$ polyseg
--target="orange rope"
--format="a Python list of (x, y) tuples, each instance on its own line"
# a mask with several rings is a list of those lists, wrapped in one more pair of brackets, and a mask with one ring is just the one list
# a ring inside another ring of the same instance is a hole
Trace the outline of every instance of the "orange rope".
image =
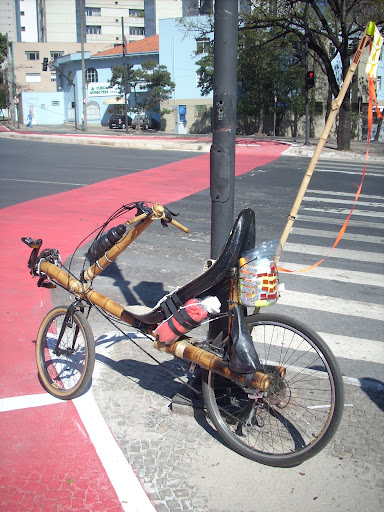
[(365, 164), (360, 185), (359, 185), (352, 208), (339, 232), (339, 233), (333, 245), (325, 256), (316, 263), (306, 268), (296, 271), (294, 271), (280, 267), (277, 268), (281, 272), (286, 272), (290, 273), (297, 272), (305, 272), (320, 265), (329, 255), (338, 244), (345, 232), (351, 216), (353, 212), (362, 189), (363, 182), (365, 177), (369, 153), (369, 149), (373, 119), (373, 103), (375, 103), (377, 116), (382, 118), (377, 102), (373, 77), (369, 75), (369, 93), (368, 116), (368, 138), (366, 155), (365, 160)]

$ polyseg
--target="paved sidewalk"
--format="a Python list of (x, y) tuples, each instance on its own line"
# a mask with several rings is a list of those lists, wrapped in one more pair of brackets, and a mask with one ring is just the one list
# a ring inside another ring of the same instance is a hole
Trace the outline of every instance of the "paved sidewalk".
[[(384, 419), (384, 396), (382, 383), (345, 379), (346, 400), (343, 420), (335, 437), (324, 451), (312, 459), (297, 467), (289, 469), (270, 468), (248, 460), (233, 452), (222, 443), (201, 410), (182, 405), (172, 407), (171, 402), (175, 395), (188, 393), (187, 389), (130, 342), (118, 334), (110, 334), (97, 340), (97, 360), (93, 383), (93, 392), (100, 409), (125, 455), (140, 479), (158, 512), (192, 511), (197, 512), (228, 512), (235, 510), (246, 512), (257, 512), (261, 509), (306, 511), (337, 510), (344, 512), (363, 509), (371, 511), (383, 509), (384, 503), (384, 441), (382, 428)], [(186, 365), (152, 349), (149, 340), (140, 338), (135, 340), (183, 380), (188, 379), (188, 369)]]

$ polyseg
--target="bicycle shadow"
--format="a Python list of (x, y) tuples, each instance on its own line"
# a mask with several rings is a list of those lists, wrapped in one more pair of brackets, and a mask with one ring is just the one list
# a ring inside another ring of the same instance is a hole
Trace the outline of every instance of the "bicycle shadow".
[(139, 283), (135, 284), (130, 281), (125, 279), (119, 266), (114, 262), (103, 271), (104, 276), (113, 279), (114, 281), (112, 285), (113, 286), (119, 289), (123, 296), (126, 304), (131, 306), (141, 304), (151, 308), (155, 307), (159, 300), (169, 293), (169, 291), (165, 290), (162, 282), (146, 281), (140, 281)]
[(371, 401), (375, 403), (379, 408), (380, 410), (384, 412), (384, 383), (376, 379), (372, 378), (359, 378), (361, 388)]
[[(156, 394), (169, 400), (169, 408), (176, 414), (190, 415), (210, 435), (223, 445), (223, 441), (207, 420), (204, 403), (201, 393), (201, 371), (197, 370), (194, 375), (189, 373), (189, 364), (174, 358), (164, 361), (159, 364), (153, 364), (135, 359), (133, 354), (132, 359), (126, 358), (115, 360), (104, 354), (96, 353), (96, 361), (121, 375), (134, 384), (145, 390)], [(105, 350), (116, 344), (129, 341), (121, 333), (107, 333), (95, 341), (96, 347), (102, 346)], [(136, 341), (144, 336), (139, 333), (129, 333), (129, 337)], [(191, 385), (198, 393), (189, 388), (185, 383)]]

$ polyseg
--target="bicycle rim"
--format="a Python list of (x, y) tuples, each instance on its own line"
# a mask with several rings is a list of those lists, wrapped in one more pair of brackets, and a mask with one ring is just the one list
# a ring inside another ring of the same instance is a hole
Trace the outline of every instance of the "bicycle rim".
[(48, 392), (59, 398), (66, 399), (72, 399), (82, 394), (90, 383), (95, 361), (95, 351), (94, 340), (91, 328), (85, 316), (79, 311), (74, 311), (66, 326), (61, 340), (58, 345), (59, 335), (62, 329), (67, 309), (66, 305), (55, 308), (47, 314), (42, 323), (39, 330), (36, 343), (36, 358), (39, 376), (42, 383)]
[[(203, 392), (208, 413), (218, 432), (230, 447), (242, 455), (256, 461), (273, 466), (287, 467), (299, 464), (316, 454), (325, 447), (335, 433), (342, 416), (344, 395), (342, 378), (336, 360), (323, 340), (312, 330), (300, 323), (280, 315), (262, 314), (246, 318), (255, 347), (265, 372), (271, 375), (272, 381), (269, 390), (265, 393), (247, 390), (228, 380), (206, 371), (203, 378)], [(284, 378), (276, 371), (276, 367), (283, 367), (286, 371)]]

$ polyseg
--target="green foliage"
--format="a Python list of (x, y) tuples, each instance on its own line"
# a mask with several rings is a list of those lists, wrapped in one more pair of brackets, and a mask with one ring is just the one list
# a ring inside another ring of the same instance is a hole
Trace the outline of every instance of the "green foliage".
[(4, 61), (7, 56), (7, 43), (6, 36), (0, 33), (0, 64)]
[[(278, 40), (284, 42), (288, 37), (292, 37), (304, 44), (305, 38), (308, 37), (308, 47), (311, 55), (327, 77), (332, 94), (336, 97), (339, 92), (339, 84), (332, 66), (332, 60), (338, 53), (341, 59), (343, 76), (345, 76), (350, 64), (351, 58), (355, 53), (357, 45), (368, 22), (373, 21), (380, 27), (384, 22), (384, 0), (361, 0), (357, 1), (345, 0), (333, 1), (335, 0), (306, 0), (302, 1), (284, 0), (275, 0), (274, 2), (252, 1), (253, 10), (243, 18), (239, 31), (268, 31), (270, 44)], [(347, 94), (340, 110), (339, 133), (338, 132), (339, 149), (349, 149), (351, 126), (349, 93)]]
[(127, 89), (127, 94), (132, 91), (135, 99), (133, 107), (131, 109), (138, 113), (150, 110), (158, 112), (162, 115), (168, 112), (167, 110), (161, 110), (161, 103), (171, 98), (172, 92), (176, 85), (172, 82), (170, 74), (165, 66), (159, 65), (154, 60), (147, 60), (141, 64), (141, 68), (134, 70), (129, 80), (127, 68), (124, 70), (122, 66), (116, 66), (112, 68), (112, 76), (110, 82), (111, 86), (117, 85), (119, 87), (120, 95), (124, 96), (124, 77), (129, 85)]

